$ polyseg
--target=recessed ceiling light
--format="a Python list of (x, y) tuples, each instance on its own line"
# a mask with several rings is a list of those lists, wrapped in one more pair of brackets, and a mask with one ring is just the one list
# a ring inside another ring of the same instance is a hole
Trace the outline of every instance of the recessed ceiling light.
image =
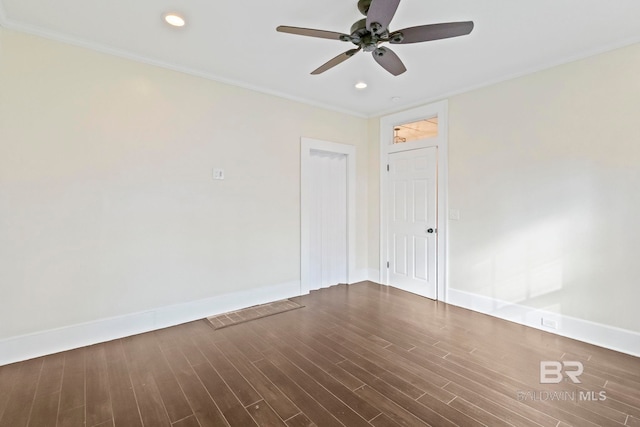
[(181, 27), (185, 25), (185, 21), (183, 17), (175, 13), (166, 13), (164, 17), (165, 21), (170, 25), (177, 27)]
[(367, 84), (363, 82), (359, 82), (355, 84), (355, 88), (361, 90), (366, 88), (367, 86)]
[(400, 101), (400, 97), (396, 96), (395, 96), (391, 98), (391, 101), (394, 102), (398, 102)]

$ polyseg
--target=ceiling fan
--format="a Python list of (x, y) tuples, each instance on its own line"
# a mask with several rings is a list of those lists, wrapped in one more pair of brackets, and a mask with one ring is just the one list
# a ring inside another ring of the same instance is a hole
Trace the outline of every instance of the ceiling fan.
[(287, 26), (278, 26), (276, 31), (285, 33), (350, 42), (357, 46), (335, 57), (311, 72), (312, 75), (320, 74), (332, 68), (350, 58), (360, 51), (371, 52), (376, 62), (396, 77), (406, 71), (406, 67), (397, 55), (390, 49), (379, 45), (385, 42), (393, 44), (405, 44), (423, 42), (461, 36), (469, 34), (474, 29), (474, 23), (470, 21), (432, 24), (411, 27), (391, 32), (388, 27), (398, 7), (400, 0), (358, 0), (358, 10), (367, 17), (358, 21), (352, 25), (350, 34), (321, 30)]

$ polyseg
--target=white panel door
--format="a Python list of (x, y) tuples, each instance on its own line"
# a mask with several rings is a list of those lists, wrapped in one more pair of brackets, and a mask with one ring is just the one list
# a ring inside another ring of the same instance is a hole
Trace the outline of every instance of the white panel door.
[(316, 150), (311, 150), (310, 161), (310, 171), (312, 190), (310, 196), (310, 262), (309, 266), (310, 280), (310, 290), (322, 288), (334, 285), (347, 283), (347, 261), (348, 257), (347, 248), (347, 155)]
[(437, 278), (437, 246), (437, 147), (432, 147), (389, 154), (388, 161), (389, 166), (388, 217), (388, 284), (395, 287), (436, 300)]

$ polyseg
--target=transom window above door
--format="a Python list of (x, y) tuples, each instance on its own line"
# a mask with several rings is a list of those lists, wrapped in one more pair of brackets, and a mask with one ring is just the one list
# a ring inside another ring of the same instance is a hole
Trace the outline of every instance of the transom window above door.
[(394, 127), (394, 134), (393, 143), (396, 144), (437, 137), (438, 135), (438, 116), (400, 125)]

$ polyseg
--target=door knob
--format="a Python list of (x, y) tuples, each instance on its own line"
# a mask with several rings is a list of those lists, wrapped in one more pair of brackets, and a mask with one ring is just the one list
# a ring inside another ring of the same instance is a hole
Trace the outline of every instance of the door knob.
[(429, 228), (425, 231), (430, 234), (435, 233), (435, 229), (433, 228)]

